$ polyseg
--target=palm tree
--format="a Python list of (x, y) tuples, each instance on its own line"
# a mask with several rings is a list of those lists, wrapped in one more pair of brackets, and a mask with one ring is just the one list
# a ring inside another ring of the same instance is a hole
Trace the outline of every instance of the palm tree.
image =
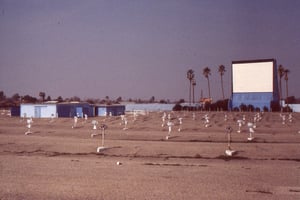
[(42, 99), (42, 102), (44, 102), (46, 94), (44, 93), (46, 92), (40, 92), (39, 95)]
[(61, 102), (63, 102), (63, 98), (60, 96), (58, 96), (56, 100), (56, 101)]
[(220, 65), (218, 69), (218, 72), (220, 73), (221, 81), (221, 85), (222, 91), (223, 101), (225, 99), (224, 92), (223, 77), (224, 73), (226, 72), (225, 67), (224, 65)]
[(191, 105), (191, 93), (192, 81), (194, 78), (195, 77), (194, 72), (192, 69), (189, 69), (187, 72), (187, 78), (190, 82), (189, 91), (189, 102)]
[(196, 85), (196, 82), (194, 78), (192, 81), (192, 85), (193, 99), (193, 105), (195, 102), (195, 96), (194, 89)]
[(211, 75), (210, 71), (211, 73), (211, 71), (209, 67), (205, 67), (203, 70), (203, 74), (205, 77), (206, 79), (207, 77), (208, 85), (209, 99), (211, 99), (210, 86), (209, 75)]
[(287, 100), (286, 104), (288, 104), (288, 73), (290, 73), (290, 70), (286, 69), (284, 71), (284, 78), (286, 82), (286, 102)]
[(281, 80), (285, 74), (284, 70), (285, 72), (285, 70), (283, 66), (281, 65), (280, 64), (278, 69), (279, 81), (279, 99), (281, 100), (283, 95), (282, 94), (282, 84)]

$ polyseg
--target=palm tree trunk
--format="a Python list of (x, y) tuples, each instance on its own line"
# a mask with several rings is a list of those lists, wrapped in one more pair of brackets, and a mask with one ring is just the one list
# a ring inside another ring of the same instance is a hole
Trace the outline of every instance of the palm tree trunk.
[(221, 74), (221, 85), (222, 89), (223, 101), (225, 99), (224, 92), (223, 78)]
[(209, 96), (209, 100), (211, 98), (210, 87), (210, 83), (209, 78), (207, 78), (208, 82), (208, 88)]
[(279, 100), (283, 99), (282, 98), (282, 90), (281, 77), (279, 80)]
[(286, 103), (288, 106), (288, 80), (286, 80)]
[(194, 90), (194, 84), (193, 86), (193, 90), (192, 88), (193, 96), (193, 105), (195, 103), (195, 99)]
[(192, 81), (190, 80), (189, 94), (189, 103), (191, 106), (191, 91)]

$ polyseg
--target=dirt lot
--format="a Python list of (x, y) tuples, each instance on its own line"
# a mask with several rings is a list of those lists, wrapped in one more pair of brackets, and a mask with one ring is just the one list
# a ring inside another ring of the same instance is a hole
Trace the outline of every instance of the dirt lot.
[[(293, 112), (293, 120), (289, 122), (287, 113), (284, 125), (279, 113), (264, 113), (261, 121), (256, 123), (257, 127), (254, 134), (255, 140), (251, 142), (246, 141), (249, 134), (247, 122), (253, 120), (255, 113), (196, 112), (194, 120), (191, 112), (171, 112), (171, 120), (174, 124), (170, 139), (165, 140), (169, 130), (167, 126), (162, 127), (162, 112), (138, 115), (135, 122), (132, 114), (125, 115), (128, 121), (127, 130), (122, 129), (126, 126), (121, 123), (121, 117), (101, 117), (86, 119), (79, 119), (76, 127), (72, 129), (74, 121), (72, 118), (46, 119), (33, 119), (31, 134), (25, 135), (27, 120), (19, 118), (12, 118), (1, 112), (0, 121), (0, 200), (13, 199), (127, 199), (231, 199), (300, 199), (300, 114)], [(102, 146), (101, 129), (93, 130), (92, 119), (105, 124), (109, 127), (105, 132), (105, 149), (97, 154), (97, 147)], [(232, 157), (224, 156), (227, 148), (227, 138), (225, 129), (228, 125), (233, 128), (231, 148), (237, 152)], [(241, 128), (241, 133), (237, 133), (238, 127), (237, 120), (245, 118), (245, 123)], [(208, 114), (210, 127), (205, 127), (203, 118), (204, 114)], [(182, 132), (176, 131), (179, 127), (178, 117), (183, 117)], [(100, 136), (91, 137), (94, 132)], [(223, 118), (227, 113), (227, 121)]]

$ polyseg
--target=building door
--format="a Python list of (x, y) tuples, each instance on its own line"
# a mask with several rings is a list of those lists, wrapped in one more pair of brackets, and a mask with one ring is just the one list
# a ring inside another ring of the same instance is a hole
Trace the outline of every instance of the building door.
[(106, 110), (106, 108), (100, 108), (99, 106), (98, 111), (98, 116), (106, 116), (107, 115)]
[(35, 106), (34, 109), (34, 117), (37, 118), (41, 118), (41, 107), (39, 106)]
[(76, 107), (76, 116), (79, 117), (83, 117), (83, 108), (81, 107)]
[[(90, 116), (89, 109), (86, 107), (84, 107), (83, 109), (83, 113), (84, 115), (87, 114), (85, 115)], [(83, 117), (84, 117), (84, 116), (83, 116)]]

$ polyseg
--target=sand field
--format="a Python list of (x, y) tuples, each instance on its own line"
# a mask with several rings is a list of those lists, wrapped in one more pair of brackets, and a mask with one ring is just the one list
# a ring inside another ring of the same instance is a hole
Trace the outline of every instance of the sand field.
[[(2, 113), (0, 117), (0, 199), (100, 199), (232, 199), (300, 199), (300, 114), (293, 112), (293, 122), (288, 122), (288, 114), (284, 125), (278, 113), (264, 113), (261, 121), (256, 123), (257, 127), (254, 134), (255, 139), (252, 143), (247, 141), (249, 132), (246, 124), (242, 126), (242, 133), (237, 133), (238, 125), (236, 121), (245, 117), (245, 122), (251, 121), (256, 113), (227, 112), (228, 120), (224, 121), (224, 112), (195, 112), (196, 118), (192, 118), (192, 112), (170, 112), (173, 125), (170, 140), (164, 139), (168, 133), (168, 126), (161, 127), (163, 112), (151, 112), (144, 115), (139, 115), (134, 122), (132, 113), (125, 115), (128, 121), (127, 130), (123, 130), (124, 124), (120, 125), (122, 117), (99, 117), (78, 120), (76, 127), (72, 129), (73, 118), (41, 119), (33, 119), (33, 123), (31, 128), (32, 134), (26, 135), (26, 119), (15, 117), (10, 117)], [(105, 133), (104, 149), (100, 153), (96, 153), (97, 147), (102, 145), (101, 129), (92, 130), (92, 119), (109, 126)], [(227, 139), (225, 127), (233, 127), (231, 148), (237, 152), (231, 157), (225, 156), (224, 152), (227, 148)], [(203, 118), (204, 114), (208, 114), (211, 127), (205, 127)], [(178, 132), (178, 116), (183, 118), (182, 131)], [(91, 133), (96, 133), (100, 136), (91, 137)]]

